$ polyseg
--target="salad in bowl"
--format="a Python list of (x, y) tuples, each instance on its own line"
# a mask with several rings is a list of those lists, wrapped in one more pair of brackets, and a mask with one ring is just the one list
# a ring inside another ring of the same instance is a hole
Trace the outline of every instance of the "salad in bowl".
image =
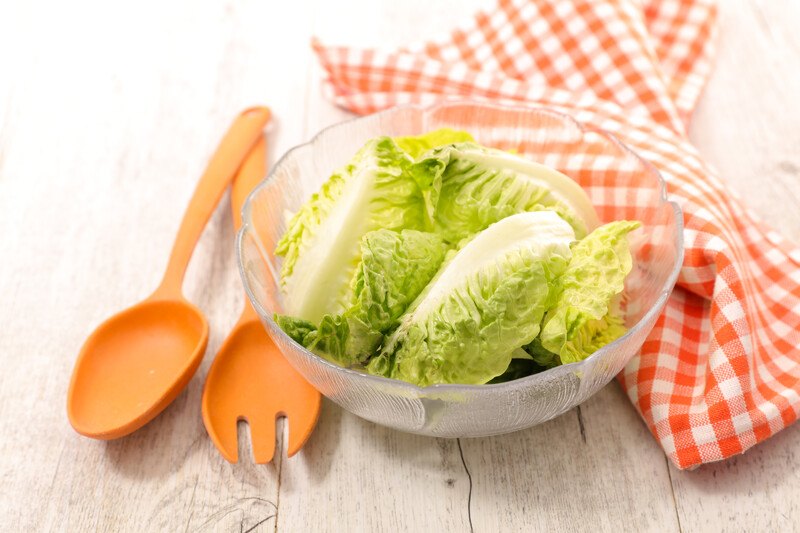
[(428, 108), (398, 108), (331, 127), (307, 144), (290, 151), (247, 201), (237, 247), (247, 293), (268, 330), (291, 363), (324, 394), (362, 417), (404, 430), (439, 436), (485, 435), (515, 430), (546, 420), (575, 405), (606, 384), (641, 346), (675, 281), (681, 253), (679, 211), (667, 200), (659, 173), (605, 132), (587, 131), (570, 118), (550, 111), (472, 103), (451, 103)]

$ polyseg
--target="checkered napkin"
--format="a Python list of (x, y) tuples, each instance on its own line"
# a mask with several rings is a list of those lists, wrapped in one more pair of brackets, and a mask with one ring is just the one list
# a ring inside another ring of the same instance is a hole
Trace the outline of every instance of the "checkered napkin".
[(687, 140), (688, 121), (710, 71), (715, 38), (715, 8), (711, 0), (502, 0), (494, 9), (477, 13), (474, 18), (437, 40), (391, 52), (328, 46), (312, 43), (326, 74), (326, 87), (336, 104), (362, 115), (403, 103), (429, 103), (449, 98), (468, 98), (546, 106), (567, 113), (586, 125), (610, 131), (658, 168), (668, 182), (669, 196), (683, 207), (685, 221), (685, 259), (676, 289), (644, 345), (618, 378), (659, 443), (678, 468), (689, 468), (741, 453), (795, 421), (800, 407), (800, 251), (749, 213)]

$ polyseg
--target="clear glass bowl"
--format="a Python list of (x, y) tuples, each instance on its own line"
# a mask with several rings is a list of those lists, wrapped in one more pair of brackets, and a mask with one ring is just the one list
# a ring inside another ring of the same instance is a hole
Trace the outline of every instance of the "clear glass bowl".
[[(236, 242), (239, 266), (246, 292), (270, 335), (293, 366), (324, 395), (351, 412), (370, 421), (405, 431), (439, 437), (485, 436), (519, 430), (549, 420), (579, 404), (607, 384), (642, 346), (674, 285), (682, 259), (682, 217), (678, 206), (667, 200), (664, 182), (656, 170), (609, 134), (583, 127), (568, 116), (542, 108), (496, 106), (484, 103), (462, 102), (425, 107), (400, 107), (335, 125), (320, 132), (311, 142), (296, 147), (283, 156), (266, 179), (251, 194), (243, 210), (243, 225)], [(581, 362), (562, 366), (515, 381), (491, 385), (438, 385), (422, 388), (406, 383), (335, 366), (297, 344), (276, 325), (272, 315), (283, 311), (278, 282), (282, 259), (274, 255), (275, 244), (286, 228), (286, 213), (294, 213), (330, 175), (349, 160), (367, 139), (382, 135), (395, 136), (419, 134), (442, 126), (470, 131), (479, 143), (519, 153), (562, 171), (583, 185), (603, 222), (621, 219), (637, 219), (644, 225), (631, 236), (635, 267), (627, 279), (623, 305), (629, 332)]]

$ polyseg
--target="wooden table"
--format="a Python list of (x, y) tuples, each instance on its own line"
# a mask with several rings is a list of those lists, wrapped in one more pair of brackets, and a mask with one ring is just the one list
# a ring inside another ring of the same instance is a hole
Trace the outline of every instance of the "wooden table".
[[(278, 120), (271, 136), (272, 160), (322, 127), (347, 117), (319, 95), (319, 72), (308, 47), (312, 33), (330, 42), (390, 45), (433, 34), (490, 0), (444, 1), (307, 0), (277, 3), (260, 0), (209, 2), (147, 0), (122, 3), (80, 0), (69, 2), (6, 2), (0, 9), (0, 385), (0, 531), (81, 530), (124, 531), (500, 531), (538, 530), (667, 531), (789, 531), (800, 527), (800, 426), (793, 426), (743, 456), (686, 473), (672, 467), (616, 383), (612, 384), (577, 409), (539, 427), (495, 438), (444, 440), (404, 434), (365, 422), (326, 401), (316, 431), (300, 455), (264, 466), (226, 464), (208, 439), (200, 418), (200, 392), (209, 362), (237, 315), (243, 299), (232, 250), (233, 234), (227, 202), (214, 215), (191, 264), (185, 293), (205, 311), (212, 325), (206, 361), (186, 391), (156, 420), (130, 438), (106, 443), (81, 438), (69, 428), (64, 409), (68, 378), (81, 341), (102, 319), (142, 298), (156, 286), (183, 210), (210, 152), (235, 112), (252, 103), (270, 104)], [(718, 66), (694, 119), (692, 136), (703, 153), (758, 213), (796, 240), (800, 238), (800, 4), (796, 1), (724, 1)]]

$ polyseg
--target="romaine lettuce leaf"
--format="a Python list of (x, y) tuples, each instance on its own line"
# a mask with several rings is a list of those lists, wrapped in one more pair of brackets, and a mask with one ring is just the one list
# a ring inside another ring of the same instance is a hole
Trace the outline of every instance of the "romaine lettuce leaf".
[(455, 130), (448, 128), (442, 128), (417, 136), (396, 137), (395, 141), (399, 147), (408, 153), (412, 158), (416, 159), (425, 152), (431, 149), (449, 144), (464, 142), (474, 142), (472, 135), (464, 131)]
[(540, 365), (551, 366), (559, 362), (564, 364), (583, 360), (599, 348), (621, 336), (626, 331), (623, 322), (613, 310), (613, 301), (624, 290), (624, 281), (633, 266), (627, 234), (641, 225), (635, 221), (618, 221), (601, 226), (572, 247), (572, 257), (566, 270), (557, 280), (556, 289), (559, 295), (555, 304), (545, 316), (540, 339), (541, 348), (555, 356), (548, 362), (546, 354), (536, 346), (529, 347), (529, 351)]
[(428, 212), (432, 215), (436, 230), (441, 232), (449, 242), (456, 242), (487, 227), (491, 224), (516, 213), (546, 209), (555, 211), (572, 226), (578, 239), (583, 237), (598, 225), (597, 214), (583, 189), (570, 178), (553, 169), (530, 161), (520, 156), (470, 143), (460, 143), (435, 149), (425, 154), (410, 167), (410, 172), (425, 193)]
[(275, 314), (274, 319), (280, 328), (291, 338), (296, 342), (304, 346), (308, 345), (307, 339), (308, 335), (317, 330), (317, 326), (306, 320), (286, 315)]
[(389, 137), (381, 137), (370, 141), (360, 150), (349, 164), (332, 176), (292, 218), (285, 233), (277, 245), (276, 254), (284, 257), (281, 273), (281, 285), (286, 313), (318, 324), (325, 314), (340, 314), (350, 305), (353, 293), (351, 281), (360, 260), (360, 243), (363, 236), (371, 230), (427, 229), (428, 221), (421, 190), (407, 172), (411, 159)]
[(525, 351), (530, 354), (533, 361), (537, 364), (545, 368), (551, 368), (559, 365), (560, 362), (557, 354), (549, 351), (542, 346), (540, 337), (536, 337), (529, 345), (525, 346)]
[(518, 350), (536, 337), (550, 298), (551, 284), (565, 269), (570, 258), (570, 244), (574, 239), (574, 230), (551, 210), (513, 215), (495, 223), (469, 241), (447, 261), (401, 319), (399, 327), (388, 337), (380, 354), (372, 359), (367, 367), (370, 372), (424, 386), (439, 383), (482, 384), (503, 373)]
[(361, 358), (367, 357), (379, 348), (383, 335), (364, 324), (351, 314), (347, 313), (341, 315), (325, 315), (318, 327), (308, 321), (290, 316), (276, 314), (274, 317), (278, 325), (294, 340), (314, 353), (343, 366), (349, 366)]
[(362, 241), (362, 261), (354, 279), (355, 305), (350, 309), (354, 315), (374, 329), (382, 333), (386, 333), (398, 325), (398, 320), (408, 307), (424, 289), (437, 272), (444, 259), (447, 247), (439, 234), (410, 230), (396, 231), (378, 230), (367, 234)]
[(368, 232), (361, 241), (361, 261), (352, 282), (353, 298), (350, 306), (341, 314), (324, 314), (318, 328), (306, 321), (284, 317), (277, 323), (295, 340), (310, 350), (344, 366), (362, 363), (377, 351), (385, 333), (397, 326), (398, 320), (410, 304), (422, 291), (434, 275), (443, 261), (447, 248), (439, 235), (412, 230), (397, 232), (386, 230)]
[(520, 359), (512, 359), (507, 369), (500, 375), (489, 381), (490, 384), (503, 383), (525, 377), (546, 370), (547, 368), (540, 365), (534, 360), (530, 359)]

